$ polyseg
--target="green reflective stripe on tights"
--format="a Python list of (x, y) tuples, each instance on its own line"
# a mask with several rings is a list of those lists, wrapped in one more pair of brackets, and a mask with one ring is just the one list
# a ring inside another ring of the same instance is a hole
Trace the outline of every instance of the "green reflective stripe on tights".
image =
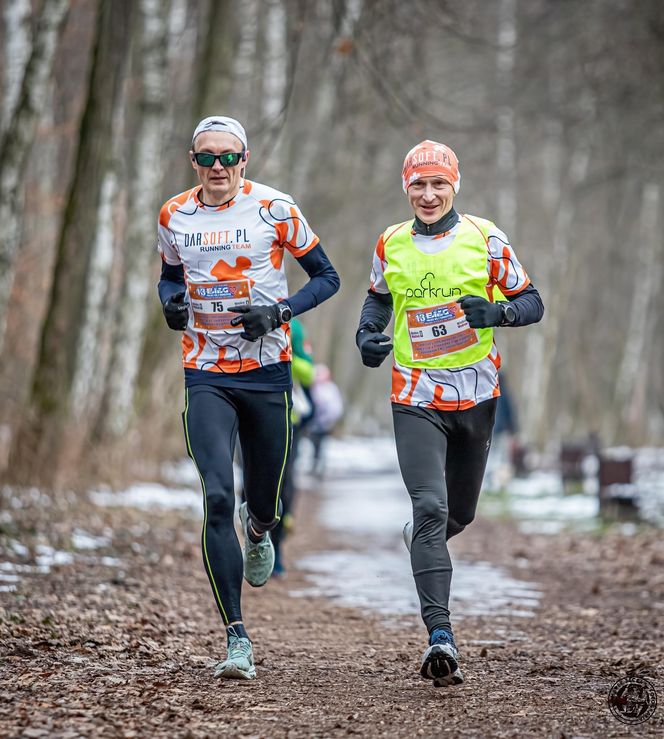
[(275, 506), (275, 518), (279, 521), (281, 517), (278, 514), (278, 509), (284, 474), (288, 457), (290, 437), (290, 414), (287, 391), (284, 391), (285, 404), (286, 430), (286, 442), (284, 458), (279, 478)]
[(208, 573), (213, 586), (214, 595), (223, 618), (225, 625), (228, 625), (229, 621), (222, 602), (213, 574), (208, 555), (206, 536), (208, 514), (207, 495), (204, 481), (197, 464), (190, 443), (188, 428), (188, 408), (189, 404), (188, 387), (185, 390), (185, 404), (184, 421), (186, 444), (189, 455), (194, 463), (200, 478), (204, 496), (204, 511), (203, 532), (202, 536), (203, 542), (203, 551)]

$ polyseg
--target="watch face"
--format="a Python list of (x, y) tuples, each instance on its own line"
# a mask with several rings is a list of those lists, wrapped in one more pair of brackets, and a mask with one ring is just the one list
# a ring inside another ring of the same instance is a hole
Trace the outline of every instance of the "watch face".
[(280, 308), (280, 318), (283, 323), (289, 322), (292, 317), (292, 309), (287, 306), (282, 305)]
[(511, 305), (507, 305), (505, 309), (505, 316), (506, 320), (510, 323), (514, 322), (516, 318), (516, 313), (514, 309)]

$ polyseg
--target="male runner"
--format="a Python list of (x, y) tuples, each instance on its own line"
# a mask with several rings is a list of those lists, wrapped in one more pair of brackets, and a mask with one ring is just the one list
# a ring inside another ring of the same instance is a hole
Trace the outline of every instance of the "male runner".
[[(291, 196), (243, 178), (250, 155), (245, 130), (236, 119), (217, 115), (202, 120), (194, 130), (189, 158), (201, 184), (168, 200), (160, 210), (157, 245), (162, 258), (162, 271), (158, 289), (168, 327), (183, 332), (182, 344), (185, 381), (184, 427), (187, 449), (199, 472), (204, 493), (203, 561), (227, 635), (227, 659), (216, 666), (215, 677), (252, 679), (256, 675), (251, 642), (244, 626), (241, 609), (242, 576), (256, 588), (268, 582), (274, 563), (274, 551), (269, 532), (280, 520), (282, 484), (291, 442), (291, 350), (289, 320), (331, 297), (339, 289), (339, 278), (313, 232)], [(245, 546), (242, 553), (234, 527), (233, 453), (238, 434), (242, 449), (246, 503), (239, 508)], [(290, 297), (283, 265), (285, 250), (290, 252), (309, 276), (308, 283)]]
[[(458, 214), (452, 204), (461, 183), (457, 157), (448, 146), (427, 140), (414, 147), (405, 157), (401, 182), (416, 218), (388, 227), (379, 239), (374, 254), (370, 288), (362, 310), (356, 341), (365, 366), (378, 367), (394, 347), (391, 396), (396, 444), (401, 472), (413, 505), (413, 521), (404, 530), (424, 622), (429, 632), (429, 645), (421, 661), (421, 677), (433, 680), (436, 687), (463, 683), (448, 607), (452, 568), (446, 540), (459, 533), (473, 520), (487, 459), (499, 391), (498, 374), (500, 359), (492, 337), (494, 326), (523, 326), (540, 320), (544, 311), (541, 300), (515, 255), (506, 235), (487, 219)], [(394, 346), (383, 333), (394, 311)], [(498, 287), (508, 302), (494, 302), (494, 287)]]

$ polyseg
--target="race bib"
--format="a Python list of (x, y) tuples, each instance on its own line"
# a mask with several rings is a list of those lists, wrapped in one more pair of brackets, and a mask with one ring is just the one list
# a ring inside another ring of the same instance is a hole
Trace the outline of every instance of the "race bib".
[(189, 284), (189, 296), (194, 318), (194, 328), (208, 330), (222, 330), (243, 331), (243, 326), (231, 326), (230, 321), (240, 314), (229, 312), (231, 308), (251, 304), (250, 286), (248, 278), (230, 281)]
[(469, 326), (466, 318), (460, 306), (455, 302), (424, 308), (407, 309), (406, 314), (413, 361), (422, 361), (446, 355), (469, 347), (479, 342), (479, 338), (476, 331)]

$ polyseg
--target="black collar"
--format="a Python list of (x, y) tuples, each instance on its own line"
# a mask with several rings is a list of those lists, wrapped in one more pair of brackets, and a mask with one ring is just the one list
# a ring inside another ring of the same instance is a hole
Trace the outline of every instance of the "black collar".
[(226, 206), (233, 201), (237, 194), (228, 200), (223, 203), (218, 205), (214, 205), (208, 204), (203, 201), (201, 197), (202, 191), (202, 187), (197, 191), (196, 196), (201, 205), (207, 208), (212, 209), (218, 209), (222, 208)]
[(453, 206), (443, 217), (436, 222), (431, 224), (427, 224), (423, 222), (416, 216), (413, 225), (414, 232), (423, 235), (433, 236), (450, 231), (456, 225), (459, 220), (459, 216)]

